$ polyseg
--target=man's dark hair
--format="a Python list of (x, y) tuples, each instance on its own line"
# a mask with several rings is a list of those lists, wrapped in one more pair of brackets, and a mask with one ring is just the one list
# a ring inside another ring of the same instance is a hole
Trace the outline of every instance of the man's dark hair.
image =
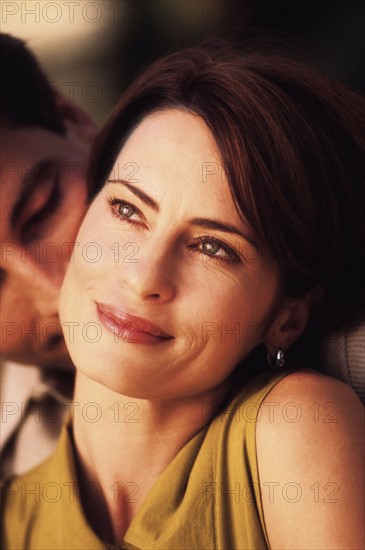
[(7, 34), (0, 33), (0, 72), (1, 76), (0, 99), (0, 125), (12, 127), (19, 127), (38, 126), (61, 134), (65, 134), (65, 129), (60, 111), (57, 105), (56, 94), (35, 58), (23, 41)]

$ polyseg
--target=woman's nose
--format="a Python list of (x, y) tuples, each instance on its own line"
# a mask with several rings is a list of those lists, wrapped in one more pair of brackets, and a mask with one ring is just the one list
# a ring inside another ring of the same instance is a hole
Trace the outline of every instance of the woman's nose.
[(169, 302), (174, 296), (176, 291), (177, 275), (177, 267), (173, 252), (158, 247), (153, 240), (141, 246), (132, 261), (126, 261), (123, 263), (122, 276), (124, 282), (135, 295), (144, 300), (151, 300), (163, 302)]

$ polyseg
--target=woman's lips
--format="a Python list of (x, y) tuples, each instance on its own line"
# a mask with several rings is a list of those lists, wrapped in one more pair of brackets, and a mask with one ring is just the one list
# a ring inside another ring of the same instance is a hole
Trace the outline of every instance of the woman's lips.
[(135, 343), (148, 344), (159, 343), (173, 338), (156, 325), (142, 318), (131, 315), (113, 306), (102, 304), (96, 302), (97, 310), (99, 318), (103, 326), (110, 332), (125, 342), (130, 343)]

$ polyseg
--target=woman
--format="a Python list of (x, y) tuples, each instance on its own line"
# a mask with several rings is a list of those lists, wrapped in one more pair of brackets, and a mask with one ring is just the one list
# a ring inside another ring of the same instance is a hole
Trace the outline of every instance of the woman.
[(65, 429), (56, 452), (46, 463), (21, 478), (12, 478), (5, 487), (4, 548), (218, 548), (357, 549), (363, 547), (363, 467), (361, 403), (348, 386), (307, 369), (313, 364), (303, 364), (302, 347), (296, 345), (312, 318), (312, 327), (348, 322), (363, 294), (365, 235), (364, 137), (360, 130), (363, 99), (295, 64), (281, 58), (242, 54), (238, 49), (220, 43), (171, 55), (153, 65), (127, 93), (101, 135), (94, 154), (89, 186), (95, 197), (81, 227), (62, 292), (61, 317), (69, 350), (78, 371), (72, 422)]

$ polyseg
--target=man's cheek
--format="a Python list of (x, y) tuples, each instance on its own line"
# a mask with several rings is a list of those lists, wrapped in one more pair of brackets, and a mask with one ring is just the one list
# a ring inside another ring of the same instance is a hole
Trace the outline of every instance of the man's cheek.
[(26, 344), (25, 340), (26, 332), (26, 323), (24, 322), (20, 323), (15, 321), (6, 320), (3, 316), (2, 318), (1, 325), (1, 344), (0, 348), (1, 352), (5, 356), (13, 353), (17, 351), (19, 346), (23, 344), (24, 345)]

